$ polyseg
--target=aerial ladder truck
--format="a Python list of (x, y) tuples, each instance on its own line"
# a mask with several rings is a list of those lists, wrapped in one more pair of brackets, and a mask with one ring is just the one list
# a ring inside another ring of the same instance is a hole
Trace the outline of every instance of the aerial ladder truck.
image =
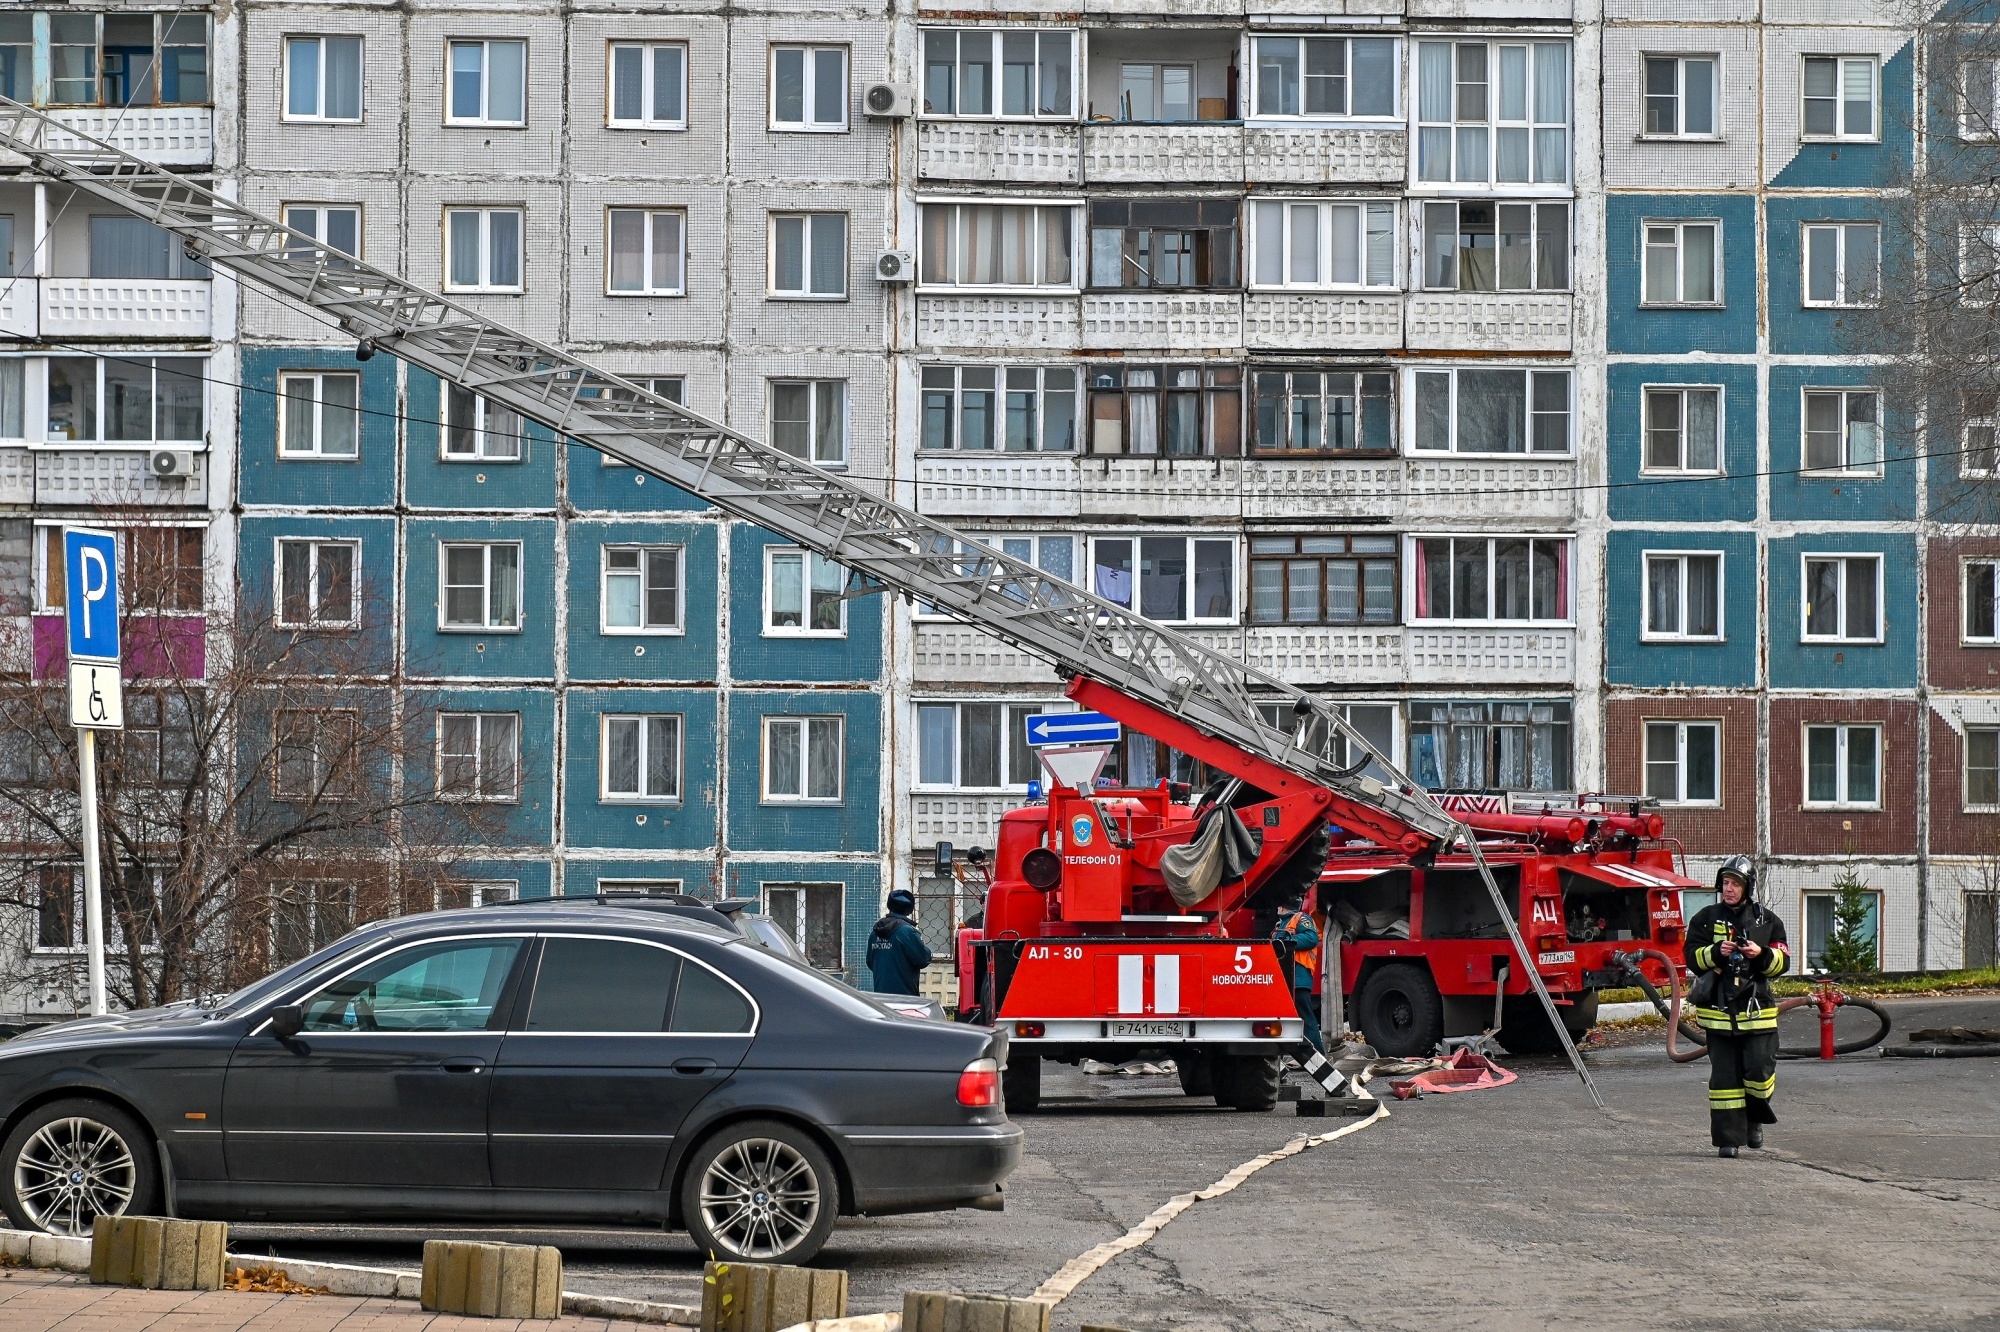
[[(0, 98), (0, 143), (52, 179), (151, 222), (177, 237), (189, 254), (312, 313), (353, 339), (360, 359), (385, 351), (618, 461), (652, 473), (722, 511), (807, 547), (849, 571), (848, 596), (898, 592), (1053, 663), (1073, 701), (1198, 758), (1224, 778), (1199, 808), (1123, 800), (1115, 810), (1078, 782), (1050, 793), (1068, 818), (1017, 849), (1040, 869), (1025, 881), (1048, 898), (1027, 947), (1059, 950), (1036, 983), (1069, 988), (1064, 1011), (1088, 1008), (1101, 1021), (1183, 1022), (1179, 1011), (1198, 994), (1214, 997), (1217, 1013), (1188, 1021), (1267, 1072), (1289, 1051), (1335, 1096), (1349, 1089), (1331, 1065), (1307, 1045), (1271, 941), (1242, 934), (1247, 904), (1276, 897), (1289, 906), (1318, 875), (1335, 827), (1345, 843), (1374, 847), (1418, 867), (1448, 855), (1462, 860), (1483, 884), (1527, 983), (1558, 1034), (1565, 1028), (1474, 832), (1400, 772), (1327, 702), (956, 531), (857, 483), (709, 420), (651, 391), (301, 234), (220, 194), (17, 103)], [(1255, 832), (1256, 859), (1191, 906), (1169, 910), (1147, 891), (1162, 856), (1226, 813)], [(989, 948), (984, 1020), (999, 1021), (1002, 955)], [(1116, 849), (1116, 864), (1065, 864), (1093, 854), (1088, 842)], [(1560, 1042), (1595, 1100), (1598, 1093), (1567, 1034)]]

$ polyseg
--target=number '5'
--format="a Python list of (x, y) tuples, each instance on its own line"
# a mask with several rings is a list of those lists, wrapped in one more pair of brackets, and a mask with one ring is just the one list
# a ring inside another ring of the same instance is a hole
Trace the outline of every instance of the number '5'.
[(1246, 945), (1236, 947), (1234, 971), (1239, 974), (1247, 973), (1252, 970), (1253, 963), (1251, 946)]

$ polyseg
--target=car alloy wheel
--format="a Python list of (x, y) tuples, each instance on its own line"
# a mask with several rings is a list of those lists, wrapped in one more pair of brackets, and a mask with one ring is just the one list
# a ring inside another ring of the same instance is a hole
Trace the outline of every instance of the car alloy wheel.
[(823, 1186), (812, 1163), (790, 1144), (770, 1138), (752, 1137), (731, 1142), (704, 1170), (700, 1186), (700, 1206), (706, 1230), (743, 1260), (781, 1258), (795, 1251), (815, 1229), (823, 1204)]
[(13, 1188), (21, 1206), (38, 1227), (55, 1235), (87, 1236), (97, 1215), (123, 1215), (131, 1201), (139, 1180), (139, 1167), (122, 1136), (107, 1124), (83, 1116), (70, 1116), (43, 1125), (23, 1145), (14, 1161)]

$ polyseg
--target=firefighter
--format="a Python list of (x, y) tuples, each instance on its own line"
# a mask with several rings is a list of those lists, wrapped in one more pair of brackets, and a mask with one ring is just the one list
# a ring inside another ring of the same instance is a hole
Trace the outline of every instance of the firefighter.
[(1715, 881), (1720, 900), (1697, 914), (1687, 927), (1685, 960), (1696, 981), (1696, 1020), (1706, 1033), (1710, 1066), (1709, 1097), (1712, 1139), (1720, 1157), (1734, 1158), (1742, 1146), (1760, 1148), (1764, 1143), (1763, 1125), (1777, 1122), (1769, 1104), (1775, 1089), (1778, 1042), (1776, 1001), (1769, 980), (1786, 972), (1790, 961), (1783, 921), (1757, 901), (1754, 866), (1747, 856), (1737, 855), (1724, 862)]
[(1285, 965), (1290, 977), (1296, 1009), (1303, 1022), (1307, 1041), (1322, 1054), (1326, 1052), (1313, 988), (1317, 974), (1321, 936), (1311, 916), (1301, 908), (1280, 919), (1273, 930), (1272, 938), (1282, 952), (1289, 952), (1289, 960)]
[(916, 905), (914, 895), (906, 889), (896, 889), (889, 894), (887, 901), (888, 912), (874, 926), (867, 945), (867, 959), (876, 992), (912, 995), (919, 994), (918, 974), (932, 959), (931, 951), (910, 919)]

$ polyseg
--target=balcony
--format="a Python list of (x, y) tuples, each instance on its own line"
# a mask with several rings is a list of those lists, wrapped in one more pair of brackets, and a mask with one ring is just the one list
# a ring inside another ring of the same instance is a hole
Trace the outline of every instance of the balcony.
[(1411, 523), (1473, 520), (1574, 522), (1576, 516), (1578, 464), (1569, 458), (1437, 460), (1416, 457), (1407, 461), (1407, 498), (1402, 517)]
[(1057, 453), (999, 453), (979, 451), (956, 451), (949, 453), (919, 454), (917, 461), (917, 508), (923, 513), (983, 517), (1073, 517), (1079, 513), (1079, 483), (1074, 455)]
[(998, 181), (1066, 185), (1079, 184), (1078, 128), (1074, 125), (1009, 122), (988, 123), (945, 121), (923, 121), (918, 126), (918, 177), (926, 181)]
[(995, 686), (1011, 684), (1048, 684), (1055, 679), (1051, 664), (1042, 658), (1002, 642), (983, 631), (956, 623), (921, 622), (915, 626), (913, 678), (929, 683), (959, 683)]
[(1569, 293), (1414, 293), (1409, 296), (1405, 317), (1404, 344), (1409, 350), (1475, 352), (1493, 351), (1566, 353), (1571, 351), (1573, 300)]
[(1094, 123), (1083, 126), (1083, 178), (1086, 183), (1240, 183), (1244, 178), (1243, 129), (1239, 124), (1187, 123)]
[(1080, 513), (1085, 518), (1131, 516), (1141, 496), (1148, 511), (1173, 515), (1176, 520), (1199, 518), (1236, 518), (1240, 511), (1239, 494), (1244, 464), (1241, 459), (1163, 455), (1087, 457), (1077, 464)]
[(37, 336), (39, 325), (39, 295), (37, 282), (31, 278), (0, 279), (0, 336), (29, 339)]
[(997, 840), (998, 823), (1006, 811), (1021, 806), (1024, 798), (1020, 794), (1006, 793), (965, 794), (944, 792), (917, 792), (912, 795), (912, 846), (931, 846), (940, 841), (949, 841), (960, 847), (977, 846), (992, 847)]
[(1321, 128), (1252, 128), (1244, 130), (1243, 154), (1244, 178), (1259, 185), (1351, 183), (1401, 184), (1408, 172), (1407, 132), (1399, 130), (1364, 130)]
[(1403, 346), (1403, 299), (1400, 295), (1282, 294), (1252, 292), (1244, 299), (1244, 329), (1246, 345), (1255, 350), (1390, 350)]
[[(206, 166), (213, 162), (213, 108), (205, 106), (147, 107), (121, 107), (54, 110), (51, 115), (63, 124), (160, 166)], [(48, 146), (57, 151), (82, 145), (82, 140), (52, 132)]]
[(31, 451), (25, 447), (0, 447), (0, 505), (28, 505), (35, 501), (34, 467)]
[(40, 281), (40, 332), (43, 337), (151, 338), (206, 341), (211, 335), (211, 281), (202, 279), (49, 278)]
[(1144, 293), (1085, 294), (1082, 304), (1082, 344), (1093, 350), (1144, 350), (1183, 351), (1233, 348), (1243, 346), (1243, 300), (1237, 293)]
[(925, 295), (919, 295), (916, 321), (918, 345), (928, 348), (993, 348), (1074, 351), (1081, 346), (1077, 298), (1073, 295), (1044, 296), (1024, 295)]
[(46, 505), (91, 506), (204, 506), (208, 504), (211, 455), (204, 451), (194, 452), (194, 471), (187, 479), (155, 477), (150, 468), (152, 448), (99, 449), (63, 448), (34, 451), (34, 503)]
[(1407, 628), (1405, 678), (1411, 683), (1460, 687), (1523, 684), (1574, 684), (1575, 630), (1563, 627), (1537, 628), (1413, 625)]
[(1243, 516), (1254, 519), (1296, 518), (1306, 514), (1336, 522), (1363, 519), (1389, 520), (1401, 515), (1406, 465), (1399, 459), (1312, 459), (1286, 460), (1264, 456), (1243, 463)]
[(1246, 664), (1293, 685), (1310, 685), (1331, 682), (1396, 682), (1402, 679), (1405, 665), (1404, 630), (1401, 626), (1257, 626), (1246, 632)]

